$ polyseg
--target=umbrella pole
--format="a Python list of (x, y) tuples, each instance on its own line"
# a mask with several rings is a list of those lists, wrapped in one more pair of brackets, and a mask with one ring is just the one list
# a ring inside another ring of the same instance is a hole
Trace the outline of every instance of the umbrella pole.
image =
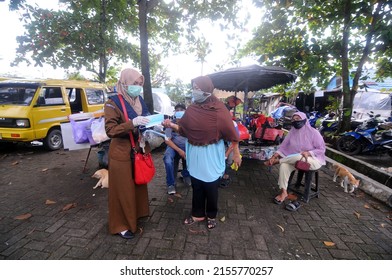
[[(238, 106), (235, 105), (233, 111), (233, 115), (235, 119), (236, 117), (236, 107)], [(234, 95), (236, 99), (237, 97), (237, 91), (235, 91), (235, 95)]]
[(243, 117), (243, 122), (246, 123), (246, 116), (248, 109), (248, 87), (247, 84), (244, 90), (244, 99), (243, 114), (242, 119)]

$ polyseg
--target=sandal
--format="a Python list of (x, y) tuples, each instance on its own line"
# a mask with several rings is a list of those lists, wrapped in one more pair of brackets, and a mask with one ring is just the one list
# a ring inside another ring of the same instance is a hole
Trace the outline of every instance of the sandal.
[(297, 211), (301, 206), (300, 202), (296, 201), (293, 201), (291, 202), (285, 206), (286, 209), (290, 211)]
[(272, 166), (280, 163), (280, 159), (276, 158), (274, 158), (270, 164), (270, 159), (269, 159), (265, 161), (264, 160), (264, 165), (268, 166)]
[(209, 230), (214, 229), (217, 225), (217, 223), (215, 219), (208, 219), (207, 222), (207, 227)]
[(279, 205), (283, 203), (288, 197), (289, 196), (287, 196), (281, 200), (279, 200), (276, 198), (280, 195), (276, 196), (273, 200), (274, 203)]
[(191, 216), (190, 216), (184, 220), (184, 224), (187, 225), (191, 225), (197, 222), (203, 221), (205, 219), (198, 220)]
[(232, 180), (228, 177), (229, 178), (221, 178), (220, 185), (221, 189), (222, 188), (228, 187), (231, 181)]

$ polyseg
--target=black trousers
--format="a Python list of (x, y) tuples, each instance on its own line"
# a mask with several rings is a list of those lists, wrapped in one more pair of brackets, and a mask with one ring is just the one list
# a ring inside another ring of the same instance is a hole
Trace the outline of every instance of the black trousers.
[(192, 204), (192, 216), (199, 218), (206, 217), (212, 219), (216, 218), (218, 210), (218, 191), (220, 182), (220, 178), (215, 181), (211, 182), (205, 182), (197, 179), (193, 177), (191, 177), (193, 191)]

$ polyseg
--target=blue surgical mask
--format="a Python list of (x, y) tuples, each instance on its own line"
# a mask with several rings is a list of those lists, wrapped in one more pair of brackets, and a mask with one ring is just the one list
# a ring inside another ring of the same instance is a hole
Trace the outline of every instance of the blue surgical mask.
[(177, 111), (174, 113), (174, 117), (177, 119), (181, 119), (185, 112), (183, 111)]
[[(201, 103), (205, 101), (210, 95), (211, 97), (211, 93), (206, 93), (200, 90), (193, 90), (192, 93), (192, 102), (195, 103)], [(207, 95), (204, 95), (205, 94)]]
[(138, 85), (127, 85), (129, 86), (124, 86), (125, 90), (126, 88), (126, 92), (130, 97), (134, 98), (138, 96), (139, 96), (142, 91), (143, 87)]

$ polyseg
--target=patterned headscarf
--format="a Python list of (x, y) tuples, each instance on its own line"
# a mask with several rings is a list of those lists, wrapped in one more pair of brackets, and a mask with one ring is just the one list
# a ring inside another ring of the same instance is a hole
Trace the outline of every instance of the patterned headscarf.
[(294, 112), (293, 116), (298, 115), (302, 120), (306, 119), (306, 123), (303, 127), (299, 129), (291, 128), (291, 129), (280, 146), (277, 151), (281, 156), (286, 156), (303, 152), (303, 151), (307, 151), (311, 153), (312, 157), (316, 158), (322, 165), (326, 165), (325, 157), (325, 153), (326, 149), (324, 140), (318, 130), (312, 127), (311, 126), (307, 118), (305, 113), (301, 112)]

